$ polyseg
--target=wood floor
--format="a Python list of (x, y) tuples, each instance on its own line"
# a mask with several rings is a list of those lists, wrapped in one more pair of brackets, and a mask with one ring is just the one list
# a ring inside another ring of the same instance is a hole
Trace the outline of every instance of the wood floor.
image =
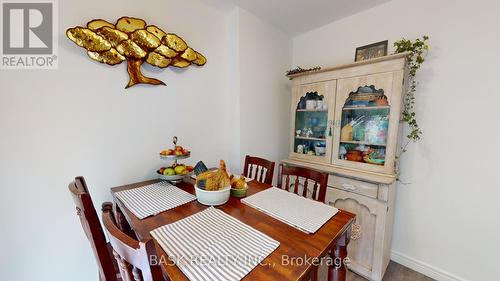
[[(435, 281), (435, 280), (399, 264), (391, 261), (388, 267), (384, 276), (383, 281)], [(347, 276), (347, 281), (366, 281), (366, 279), (352, 272), (348, 271)], [(327, 280), (326, 269), (320, 267), (319, 272), (318, 280)]]

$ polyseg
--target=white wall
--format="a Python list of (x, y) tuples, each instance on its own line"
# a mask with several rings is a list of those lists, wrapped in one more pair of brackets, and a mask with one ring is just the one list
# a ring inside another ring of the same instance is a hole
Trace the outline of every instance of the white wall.
[[(194, 163), (201, 159), (209, 165), (216, 165), (219, 159), (227, 159), (230, 169), (240, 170), (239, 123), (232, 125), (239, 112), (239, 94), (244, 92), (244, 100), (253, 106), (257, 103), (249, 94), (254, 84), (244, 84), (241, 88), (238, 83), (229, 81), (240, 61), (268, 67), (268, 54), (250, 61), (237, 58), (238, 35), (234, 34), (236, 23), (230, 11), (218, 8), (215, 0), (212, 6), (197, 0), (180, 1), (154, 0), (141, 3), (137, 1), (90, 1), (59, 1), (59, 69), (51, 71), (0, 70), (0, 144), (1, 227), (0, 238), (3, 246), (0, 258), (0, 280), (67, 280), (82, 281), (97, 280), (97, 269), (91, 250), (77, 218), (66, 184), (76, 176), (85, 175), (98, 210), (102, 201), (110, 200), (109, 187), (153, 178), (160, 162), (157, 156), (160, 149), (170, 146), (172, 135), (178, 135), (181, 144), (191, 149), (193, 158), (188, 163)], [(146, 66), (143, 72), (166, 82), (167, 86), (137, 86), (123, 90), (128, 80), (125, 64), (111, 67), (90, 60), (83, 50), (67, 39), (64, 34), (66, 28), (81, 25), (94, 18), (102, 18), (112, 21), (124, 15), (136, 16), (182, 36), (188, 43), (207, 57), (208, 63), (202, 68), (190, 67), (185, 70), (159, 70)], [(245, 119), (243, 130), (254, 138), (270, 136), (277, 130), (282, 135), (287, 128), (278, 128), (278, 119), (270, 124), (260, 123), (258, 133), (251, 119)], [(268, 90), (268, 104), (259, 110), (267, 110), (271, 107), (282, 108), (277, 97), (282, 94), (283, 82), (266, 79), (262, 87)], [(274, 151), (282, 150), (281, 137), (269, 143), (264, 151), (251, 151), (266, 157), (282, 157)], [(261, 39), (265, 47), (274, 44), (274, 39), (268, 35)], [(266, 34), (276, 34), (274, 29), (261, 24), (260, 29)], [(286, 64), (286, 56), (280, 56), (276, 67)], [(291, 61), (291, 51), (288, 51), (288, 66)]]
[(500, 238), (500, 207), (498, 200), (500, 193), (498, 181), (498, 125), (499, 119), (496, 113), (500, 100), (498, 92), (499, 58), (495, 51), (500, 43), (498, 34), (500, 1), (430, 1), (393, 0), (387, 3), (295, 37), (293, 54), (294, 64), (306, 67), (318, 65), (327, 66), (352, 62), (355, 48), (370, 43), (388, 39), (390, 44), (403, 37), (413, 39), (422, 35), (430, 35), (431, 50), (417, 78), (420, 82), (417, 92), (417, 109), (418, 119), (424, 132), (422, 141), (409, 147), (409, 151), (403, 155), (400, 180), (411, 184), (398, 184), (394, 236), (392, 245), (393, 259), (423, 272), (439, 280), (500, 280)]
[(289, 36), (271, 26), (245, 10), (238, 8), (239, 14), (239, 47), (240, 67), (239, 71), (240, 79), (240, 140), (241, 162), (246, 155), (260, 156), (277, 162), (287, 157), (288, 152), (289, 134), (290, 98), (290, 83), (284, 74), (286, 70), (291, 68), (292, 46), (292, 41)]

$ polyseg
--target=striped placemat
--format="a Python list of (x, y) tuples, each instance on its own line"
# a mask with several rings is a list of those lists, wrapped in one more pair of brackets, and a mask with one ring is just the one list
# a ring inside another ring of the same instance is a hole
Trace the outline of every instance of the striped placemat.
[(279, 242), (245, 224), (216, 208), (210, 207), (205, 210), (176, 222), (160, 227), (150, 232), (171, 259), (190, 280), (210, 280), (225, 281), (240, 280), (261, 262), (279, 246)]
[(272, 217), (299, 229), (300, 230), (307, 233), (314, 233), (333, 216), (338, 212), (338, 209), (332, 206), (306, 198), (279, 188), (272, 187), (245, 198), (241, 200), (241, 202), (261, 211)]
[(121, 200), (126, 207), (138, 218), (142, 219), (176, 207), (197, 199), (195, 196), (185, 191), (180, 189), (165, 181), (137, 188), (122, 191), (115, 193), (116, 197)]

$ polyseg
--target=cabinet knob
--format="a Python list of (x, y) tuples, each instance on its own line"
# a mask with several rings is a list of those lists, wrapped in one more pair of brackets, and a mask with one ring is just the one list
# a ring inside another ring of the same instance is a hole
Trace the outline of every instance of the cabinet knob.
[(333, 123), (336, 128), (340, 128), (341, 126), (341, 121), (339, 120), (334, 120)]

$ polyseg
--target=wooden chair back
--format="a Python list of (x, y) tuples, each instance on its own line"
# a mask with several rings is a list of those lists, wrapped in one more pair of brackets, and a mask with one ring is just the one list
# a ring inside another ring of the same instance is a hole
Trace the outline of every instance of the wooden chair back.
[(261, 158), (247, 155), (245, 158), (244, 170), (243, 175), (248, 178), (251, 178), (257, 181), (269, 184), (272, 184), (274, 172), (275, 162), (274, 162)]
[[(328, 178), (328, 173), (301, 167), (296, 167), (280, 164), (278, 182), (278, 187), (301, 196), (311, 198), (320, 202), (325, 202)], [(294, 179), (290, 179), (291, 175)]]
[[(111, 256), (110, 256), (105, 236), (90, 195), (84, 177), (76, 177), (75, 180), (70, 183), (68, 187), (76, 206), (76, 212), (80, 219), (81, 224), (86, 235), (90, 243), (99, 268), (100, 281), (116, 281), (117, 279)], [(106, 205), (111, 205), (111, 203), (106, 203)]]
[(123, 281), (162, 281), (164, 280), (162, 271), (160, 265), (150, 265), (150, 257), (156, 254), (154, 241), (152, 239), (142, 242), (135, 240), (120, 230), (116, 224), (113, 213), (112, 207), (104, 207), (102, 217), (103, 223), (108, 234), (109, 239), (113, 249), (113, 254), (117, 261), (121, 276)]

